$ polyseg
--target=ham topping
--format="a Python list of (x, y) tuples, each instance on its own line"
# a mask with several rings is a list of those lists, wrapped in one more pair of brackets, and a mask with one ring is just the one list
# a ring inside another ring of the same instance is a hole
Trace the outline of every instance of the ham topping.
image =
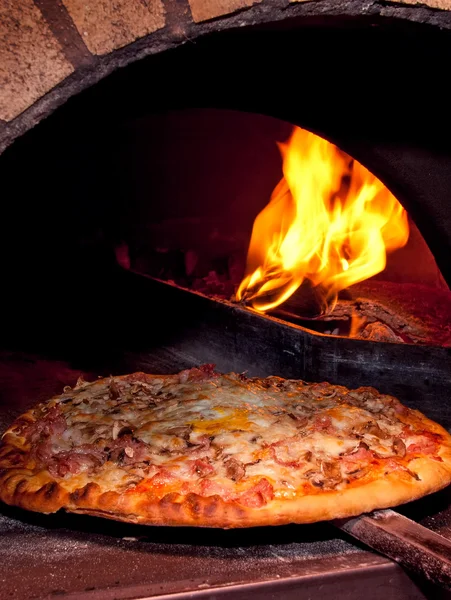
[(23, 433), (26, 439), (33, 444), (42, 439), (42, 437), (49, 437), (53, 435), (61, 435), (66, 430), (67, 426), (66, 420), (60, 410), (59, 406), (54, 406), (49, 410), (45, 416), (39, 419), (25, 428)]
[(205, 477), (214, 473), (215, 471), (214, 467), (212, 466), (208, 460), (206, 460), (198, 459), (194, 461), (194, 473), (201, 477)]
[(344, 463), (362, 462), (369, 461), (373, 460), (375, 456), (373, 452), (369, 448), (366, 444), (361, 442), (356, 450), (351, 452), (352, 453), (347, 454), (342, 458)]
[(123, 465), (128, 465), (143, 462), (149, 458), (151, 453), (148, 444), (129, 435), (125, 435), (116, 439), (109, 447), (109, 459)]
[(274, 461), (278, 464), (282, 466), (294, 468), (299, 468), (301, 465), (300, 461), (295, 457), (290, 455), (290, 448), (286, 442), (277, 442), (272, 444), (269, 450)]
[(152, 484), (159, 485), (165, 485), (172, 482), (173, 480), (173, 476), (169, 470), (165, 468), (160, 468), (158, 472), (151, 479)]
[(268, 503), (274, 496), (274, 492), (273, 487), (266, 478), (262, 478), (258, 483), (253, 486), (247, 491), (240, 495), (237, 499), (238, 502), (243, 505), (250, 508), (260, 508)]
[(407, 448), (407, 452), (411, 453), (428, 454), (432, 454), (436, 453), (438, 449), (438, 445), (437, 436), (429, 432), (425, 432), (415, 438), (415, 442), (411, 443)]
[(227, 490), (217, 482), (209, 478), (201, 480), (199, 488), (200, 494), (207, 497), (213, 495), (217, 495), (221, 496), (224, 500), (228, 500), (229, 494)]
[(314, 430), (321, 431), (333, 434), (334, 430), (330, 416), (322, 414), (316, 416), (313, 421), (312, 425)]

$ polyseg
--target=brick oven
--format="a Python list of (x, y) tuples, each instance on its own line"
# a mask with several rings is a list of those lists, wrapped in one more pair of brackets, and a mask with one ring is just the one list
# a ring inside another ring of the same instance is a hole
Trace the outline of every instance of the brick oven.
[[(0, 364), (0, 421), (2, 428), (25, 408), (75, 382), (80, 373), (88, 378), (137, 370), (168, 373), (212, 361), (220, 369), (338, 383), (348, 386), (372, 385), (421, 410), (445, 426), (451, 428), (451, 301), (451, 201), (451, 126), (446, 75), (451, 58), (451, 2), (447, 0), (404, 1), (172, 0), (0, 0), (0, 170), (3, 204), (1, 244), (4, 318)], [(133, 526), (77, 516), (27, 514), (1, 506), (0, 530), (9, 543), (3, 545), (1, 575), (5, 598), (64, 596), (70, 598), (318, 598), (325, 593), (341, 598), (447, 598), (448, 592), (357, 542), (330, 524), (257, 529), (246, 532), (198, 531)], [(292, 301), (265, 315), (231, 299), (228, 279), (223, 296), (202, 286), (206, 275), (236, 268), (241, 278), (253, 220), (266, 203), (280, 176), (281, 163), (275, 142), (285, 141), (294, 125), (326, 138), (376, 175), (409, 212), (410, 241), (358, 295), (345, 291), (340, 315), (329, 321), (311, 319)], [(388, 310), (388, 337), (354, 339), (339, 329), (345, 305), (356, 300), (371, 303), (375, 322), (385, 321), (380, 311)], [(450, 494), (447, 490), (399, 510), (430, 530), (451, 537)]]

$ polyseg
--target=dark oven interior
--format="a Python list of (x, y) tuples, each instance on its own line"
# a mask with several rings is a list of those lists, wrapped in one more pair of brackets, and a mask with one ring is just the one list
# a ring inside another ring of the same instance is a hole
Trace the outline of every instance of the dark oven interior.
[[(27, 407), (74, 383), (81, 373), (90, 378), (139, 370), (166, 374), (207, 362), (219, 369), (330, 382), (350, 386), (371, 385), (404, 401), (451, 429), (451, 379), (449, 302), (451, 231), (451, 161), (447, 77), (451, 49), (449, 33), (433, 26), (370, 18), (353, 18), (305, 19), (206, 36), (180, 48), (144, 59), (114, 74), (73, 99), (8, 149), (0, 159), (3, 198), (2, 265), (4, 319), (0, 368), (2, 428)], [(260, 315), (245, 307), (165, 283), (187, 259), (186, 252), (194, 253), (201, 278), (236, 253), (238, 270), (242, 268), (253, 220), (266, 203), (282, 172), (276, 141), (285, 141), (293, 124), (303, 127), (335, 143), (380, 178), (408, 210), (412, 236), (406, 251), (393, 256), (384, 273), (409, 301), (438, 317), (437, 336), (421, 343), (363, 340), (315, 331), (314, 326), (279, 315)], [(327, 524), (235, 532), (158, 529), (110, 523), (93, 518), (31, 515), (1, 506), (3, 592), (5, 599), (54, 595), (91, 598), (182, 597), (233, 595), (244, 598), (317, 597), (318, 592), (349, 598), (370, 597), (417, 598), (445, 596), (377, 554), (369, 552)], [(400, 509), (435, 530), (450, 535), (448, 491)]]

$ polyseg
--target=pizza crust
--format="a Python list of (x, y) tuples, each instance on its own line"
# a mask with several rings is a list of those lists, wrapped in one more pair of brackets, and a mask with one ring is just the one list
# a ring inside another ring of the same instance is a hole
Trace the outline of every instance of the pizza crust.
[[(48, 514), (63, 509), (69, 512), (97, 516), (125, 522), (150, 525), (237, 528), (274, 525), (299, 524), (356, 516), (377, 509), (387, 508), (406, 503), (442, 489), (451, 483), (451, 437), (446, 430), (417, 411), (408, 412), (421, 422), (425, 430), (443, 436), (443, 442), (438, 453), (442, 461), (425, 456), (411, 460), (406, 467), (418, 475), (418, 480), (401, 476), (403, 472), (393, 471), (382, 477), (363, 484), (355, 482), (349, 487), (341, 490), (321, 491), (291, 499), (273, 499), (260, 508), (251, 508), (234, 501), (226, 501), (218, 495), (204, 496), (194, 493), (183, 495), (175, 492), (166, 494), (160, 500), (145, 492), (133, 493), (128, 492), (104, 491), (98, 483), (92, 482), (78, 488), (70, 489), (67, 481), (58, 482), (46, 469), (36, 471), (25, 444), (21, 448), (14, 430), (15, 423), (5, 433), (0, 451), (0, 498), (3, 502), (29, 510)], [(32, 423), (36, 421), (34, 409), (30, 409), (18, 421)], [(9, 462), (11, 453), (18, 455), (19, 467), (4, 466)], [(144, 376), (150, 379), (158, 378), (173, 381), (175, 376)], [(114, 378), (127, 380), (136, 375)], [(95, 381), (91, 386), (101, 384)]]
[(232, 528), (291, 524), (289, 523), (305, 524), (319, 521), (356, 516), (377, 509), (392, 507), (409, 502), (441, 489), (451, 482), (451, 452), (447, 450), (443, 464), (428, 458), (414, 459), (408, 466), (418, 474), (420, 481), (402, 481), (394, 473), (364, 485), (337, 491), (324, 492), (287, 501), (281, 500), (272, 500), (265, 507), (255, 509), (242, 506), (235, 502), (226, 502), (217, 495), (206, 497), (195, 494), (184, 496), (174, 493), (168, 494), (158, 501), (150, 501), (145, 494), (135, 495), (113, 492), (102, 492), (99, 485), (92, 483), (71, 493), (54, 481), (44, 482), (47, 476), (42, 474), (42, 486), (36, 490), (36, 476), (20, 470), (0, 479), (2, 501), (28, 510), (51, 513), (63, 508), (69, 512), (87, 514), (132, 523), (151, 525)]

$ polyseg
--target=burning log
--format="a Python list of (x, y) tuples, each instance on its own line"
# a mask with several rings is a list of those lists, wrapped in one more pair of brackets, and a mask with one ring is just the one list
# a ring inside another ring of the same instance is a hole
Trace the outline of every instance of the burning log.
[(270, 315), (320, 333), (371, 341), (414, 344), (426, 344), (447, 347), (451, 346), (451, 292), (417, 284), (398, 284), (391, 282), (368, 281), (341, 292), (333, 310), (324, 315), (324, 296), (321, 289), (317, 290), (307, 280), (284, 304), (268, 311)]
[[(334, 309), (325, 315), (324, 304), (325, 290), (320, 286), (314, 286), (307, 278), (291, 297), (267, 313), (280, 319), (326, 335), (334, 335), (379, 342), (408, 343), (451, 346), (451, 291), (417, 284), (385, 282), (372, 280), (362, 282), (340, 292)], [(144, 273), (219, 300), (235, 300), (234, 292), (238, 286), (244, 265), (237, 255), (209, 261), (202, 256), (202, 269), (188, 274), (186, 266), (193, 252), (177, 250), (164, 252), (160, 250), (150, 254)], [(247, 306), (248, 297), (245, 293), (239, 304)], [(138, 272), (143, 265), (138, 264)]]
[[(306, 292), (302, 286), (291, 298), (270, 313), (275, 316), (319, 332), (375, 341), (451, 346), (451, 291), (414, 284), (398, 284), (390, 282), (368, 281), (351, 287), (340, 296), (334, 309), (328, 314), (313, 318), (303, 317), (307, 300), (300, 296)], [(314, 297), (310, 293), (309, 301)]]

